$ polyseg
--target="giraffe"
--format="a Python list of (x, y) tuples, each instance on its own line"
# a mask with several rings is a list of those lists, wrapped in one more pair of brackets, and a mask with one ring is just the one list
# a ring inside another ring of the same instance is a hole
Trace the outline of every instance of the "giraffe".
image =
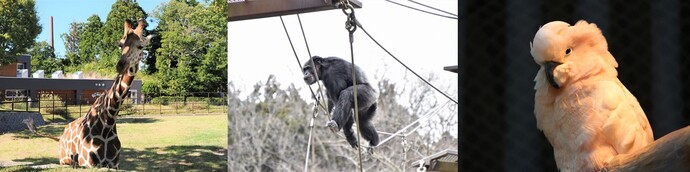
[[(66, 165), (92, 167), (104, 167), (117, 169), (119, 165), (119, 156), (121, 149), (121, 144), (117, 134), (116, 125), (115, 121), (120, 108), (126, 96), (128, 96), (129, 87), (138, 71), (138, 63), (141, 59), (143, 54), (143, 48), (148, 42), (152, 36), (143, 37), (143, 29), (146, 23), (143, 19), (139, 19), (137, 28), (133, 30), (130, 21), (124, 21), (124, 35), (118, 44), (122, 52), (121, 57), (118, 62), (116, 68), (118, 74), (111, 88), (106, 93), (99, 96), (83, 117), (78, 118), (67, 125), (61, 137), (51, 139), (59, 140), (59, 149), (60, 165)], [(45, 137), (37, 132), (35, 126), (27, 124), (31, 131)]]

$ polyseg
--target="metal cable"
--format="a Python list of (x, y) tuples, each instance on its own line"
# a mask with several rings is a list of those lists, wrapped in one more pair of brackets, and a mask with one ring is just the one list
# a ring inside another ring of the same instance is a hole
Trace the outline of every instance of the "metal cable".
[[(312, 135), (313, 131), (313, 122), (318, 113), (317, 108), (315, 108), (312, 117), (310, 124), (310, 130), (309, 137), (306, 154), (304, 171), (306, 172), (308, 169), (309, 154), (311, 146)], [(297, 61), (300, 68), (301, 70), (302, 66), (300, 62), (295, 49), (285, 25), (282, 16), (280, 16), (281, 22), (287, 37), (290, 43), (292, 49)], [(313, 98), (316, 99), (316, 104), (315, 106), (323, 108), (322, 104), (321, 104), (310, 86), (308, 84), (308, 87), (311, 93)]]
[[(317, 103), (321, 105), (319, 106), (323, 106), (323, 97), (322, 87), (320, 82), (318, 82), (320, 80), (318, 72), (314, 66), (313, 68), (317, 81), (317, 83), (319, 88), (317, 91), (320, 96), (320, 99), (317, 99)], [(313, 64), (314, 64), (310, 50), (307, 40), (299, 14), (297, 14), (298, 22), (299, 20), (300, 27), (304, 40), (307, 50), (309, 57), (312, 63)], [(326, 113), (330, 118), (331, 114), (330, 113)], [(329, 110), (331, 109), (326, 109)]]
[[(407, 128), (408, 128), (421, 121), (421, 120), (429, 118), (430, 116), (440, 109), (446, 106), (450, 101), (447, 101), (445, 104), (431, 111), (427, 112), (428, 113), (419, 118), (415, 121), (409, 124), (396, 132), (390, 136), (379, 143), (379, 144), (373, 147), (377, 147), (385, 143), (390, 140), (394, 137), (396, 136), (400, 136), (403, 131), (407, 130)], [(409, 131), (406, 135), (402, 135), (402, 136), (406, 136), (410, 134), (414, 131), (420, 127), (418, 127), (413, 130)]]
[[(312, 136), (313, 132), (315, 115), (314, 114), (310, 121), (310, 127), (309, 132), (307, 149), (306, 153), (305, 158), (304, 172), (307, 172), (308, 170), (308, 165), (310, 157), (311, 146), (312, 140)], [(317, 113), (318, 107), (315, 106), (314, 113), (315, 114)]]
[[(363, 172), (362, 153), (360, 144), (361, 136), (361, 127), (359, 119), (359, 110), (358, 105), (357, 90), (356, 69), (355, 67), (353, 41), (354, 41), (353, 34), (357, 30), (354, 8), (350, 5), (348, 0), (341, 0), (342, 5), (341, 7), (343, 12), (347, 17), (346, 26), (345, 28), (348, 32), (350, 47), (352, 69), (351, 70), (353, 86), (353, 90), (354, 98), (353, 96), (354, 108), (355, 122), (357, 125), (357, 144), (359, 164), (359, 171)], [(349, 9), (349, 13), (347, 12)]]
[(355, 20), (356, 25), (363, 30), (365, 34), (381, 48), (392, 57), (407, 69), (415, 75), (420, 79), (437, 91), (442, 94), (450, 100), (454, 102), (456, 104), (458, 104), (458, 102), (436, 87), (427, 81), (414, 71), (402, 62), (396, 57), (391, 53), (377, 41), (364, 29), (359, 21)]
[(431, 6), (420, 3), (413, 0), (407, 0), (409, 1), (422, 6), (436, 10), (440, 12), (441, 12), (457, 17), (459, 16), (456, 14), (451, 13), (437, 8), (431, 7)]
[[(301, 70), (302, 66), (297, 54), (292, 42), (285, 25), (282, 16), (279, 16), (281, 20), (281, 22), (285, 32), (290, 44), (296, 59)], [(316, 99), (316, 95), (313, 90), (309, 85), (308, 87), (311, 93), (312, 97)], [(317, 100), (317, 104), (319, 104), (319, 108), (320, 107), (327, 112), (328, 112), (324, 106), (319, 103), (318, 103), (319, 101)]]
[(423, 10), (409, 6), (395, 2), (390, 0), (385, 0), (388, 2), (401, 6), (418, 11), (434, 15), (441, 17), (453, 19), (457, 20), (458, 19), (457, 17), (447, 16), (431, 12)]

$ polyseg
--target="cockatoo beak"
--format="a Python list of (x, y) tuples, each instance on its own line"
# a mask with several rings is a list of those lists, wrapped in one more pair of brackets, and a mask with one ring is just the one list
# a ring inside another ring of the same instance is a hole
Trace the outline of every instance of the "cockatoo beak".
[(555, 81), (553, 73), (555, 68), (559, 65), (563, 64), (558, 62), (552, 61), (546, 61), (544, 65), (546, 70), (545, 71), (547, 80), (554, 88), (559, 89), (560, 87), (556, 81)]

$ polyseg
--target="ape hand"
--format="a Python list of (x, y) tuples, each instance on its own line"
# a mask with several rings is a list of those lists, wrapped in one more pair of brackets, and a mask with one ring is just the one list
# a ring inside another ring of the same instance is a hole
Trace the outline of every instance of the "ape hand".
[(338, 125), (335, 120), (330, 120), (330, 121), (326, 123), (326, 125), (331, 131), (335, 133), (339, 131), (340, 129)]

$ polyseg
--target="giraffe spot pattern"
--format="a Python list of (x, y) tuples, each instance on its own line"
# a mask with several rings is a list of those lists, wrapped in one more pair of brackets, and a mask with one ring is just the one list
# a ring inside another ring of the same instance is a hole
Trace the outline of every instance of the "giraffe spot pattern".
[[(122, 50), (122, 55), (120, 61), (116, 67), (118, 74), (113, 85), (106, 93), (98, 97), (84, 117), (78, 118), (67, 125), (59, 142), (59, 146), (60, 164), (76, 166), (117, 168), (119, 165), (119, 157), (121, 146), (117, 133), (115, 119), (119, 111), (119, 108), (127, 94), (129, 90), (129, 86), (138, 70), (137, 64), (141, 60), (143, 50), (136, 47), (142, 47), (148, 44), (149, 36), (144, 38), (142, 34), (145, 21), (141, 18), (136, 29), (132, 29), (131, 22), (125, 21), (125, 34), (120, 41)], [(119, 70), (123, 67), (130, 68), (130, 70)]]

